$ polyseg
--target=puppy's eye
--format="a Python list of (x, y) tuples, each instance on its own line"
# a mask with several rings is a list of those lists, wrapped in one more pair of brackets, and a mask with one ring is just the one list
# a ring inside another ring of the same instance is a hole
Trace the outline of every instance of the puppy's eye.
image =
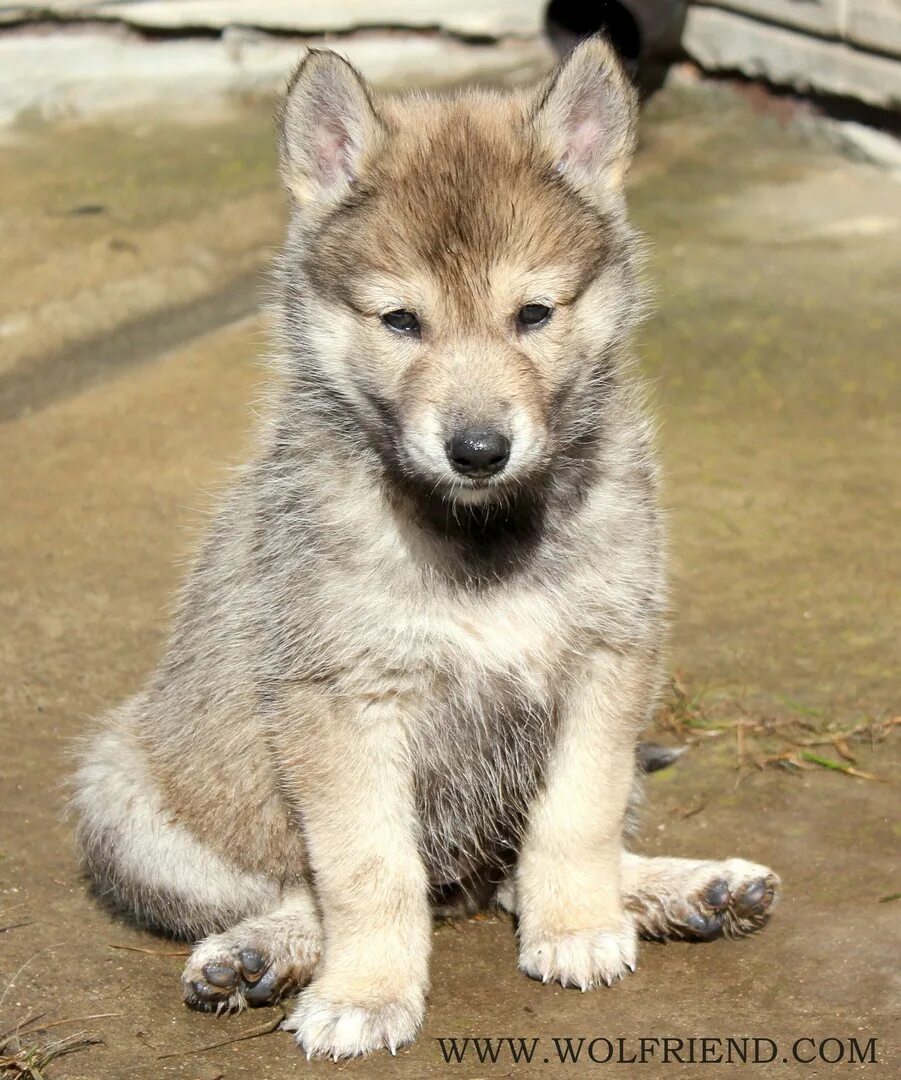
[(517, 323), (522, 327), (533, 328), (541, 325), (548, 321), (552, 314), (552, 308), (542, 304), (534, 303), (525, 305), (517, 312)]
[(402, 309), (398, 309), (384, 314), (381, 317), (382, 322), (391, 329), (399, 333), (412, 334), (418, 333), (420, 329), (420, 324), (418, 319), (414, 313)]

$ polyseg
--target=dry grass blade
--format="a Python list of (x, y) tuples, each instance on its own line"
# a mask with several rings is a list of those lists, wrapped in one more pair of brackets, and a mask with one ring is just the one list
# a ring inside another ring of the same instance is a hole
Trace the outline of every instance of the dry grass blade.
[(833, 745), (841, 752), (837, 743), (837, 739), (849, 750), (847, 739), (866, 739), (873, 745), (885, 739), (895, 727), (901, 724), (901, 716), (885, 720), (870, 720), (859, 723), (853, 727), (842, 731), (826, 731), (819, 737), (804, 739), (792, 739), (798, 745), (812, 747)]
[(800, 755), (802, 759), (820, 767), (843, 773), (861, 779), (872, 781), (880, 781), (884, 782), (883, 778), (871, 773), (860, 770), (850, 765), (826, 758), (805, 749)]
[(852, 753), (843, 734), (837, 734), (833, 740), (833, 744), (840, 755), (848, 762), (855, 763), (856, 759)]
[(39, 1032), (45, 1032), (52, 1029), (66, 1024), (77, 1023), (100, 1019), (122, 1017), (123, 1013), (112, 1013), (108, 1014), (94, 1014), (82, 1017), (70, 1018), (58, 1020), (51, 1023), (36, 1025), (36, 1022), (40, 1017), (31, 1018), (18, 1025), (18, 1029), (21, 1033), (27, 1025), (31, 1027), (31, 1033)]
[(692, 696), (681, 676), (677, 673), (671, 678), (667, 698), (657, 717), (657, 722), (660, 726), (682, 736), (686, 730), (699, 729), (707, 729), (720, 726), (709, 724), (703, 713), (702, 702), (708, 691), (704, 690)]
[(0, 1075), (11, 1080), (44, 1080), (43, 1071), (50, 1063), (62, 1056), (102, 1044), (102, 1040), (89, 1036), (82, 1031), (60, 1039), (53, 1039), (41, 1042), (22, 1042), (18, 1027), (0, 1046)]
[(190, 949), (155, 949), (121, 944), (107, 943), (108, 947), (112, 949), (135, 952), (147, 955), (160, 956), (188, 956), (192, 953)]
[(804, 716), (818, 718), (823, 716), (823, 709), (807, 706), (800, 702), (788, 696), (780, 694), (775, 694), (776, 698), (785, 706), (794, 712)]
[(41, 1013), (16, 1022), (11, 1027), (0, 1033), (0, 1050), (4, 1049), (12, 1037), (16, 1036), (27, 1027), (34, 1025), (47, 1014)]
[(740, 768), (744, 765), (746, 756), (746, 742), (745, 737), (746, 725), (744, 721), (740, 721), (735, 725), (736, 737), (736, 748), (738, 767)]
[(212, 1043), (199, 1048), (158, 1055), (157, 1060), (162, 1060), (185, 1057), (206, 1052), (240, 1042), (264, 1036), (275, 1032), (285, 1020), (286, 1015), (283, 1011), (276, 1019), (265, 1026), (237, 1036)]
[(45, 1039), (47, 1031), (62, 1025), (121, 1016), (122, 1014), (95, 1014), (88, 1016), (62, 1019), (47, 1023), (42, 1022), (47, 1013), (33, 1014), (18, 1021), (0, 1035), (0, 1075), (11, 1080), (44, 1080), (43, 1071), (53, 1060), (67, 1054), (102, 1044), (102, 1040), (81, 1032), (59, 1039)]
[[(714, 688), (707, 687), (692, 694), (685, 678), (677, 672), (670, 680), (669, 691), (654, 720), (658, 728), (676, 734), (691, 746), (705, 739), (721, 737), (734, 729), (738, 784), (750, 764), (762, 770), (772, 767), (791, 773), (824, 769), (867, 781), (886, 782), (886, 778), (858, 767), (855, 742), (867, 742), (872, 750), (901, 724), (901, 716), (871, 718), (843, 727), (826, 721), (827, 712), (782, 694), (773, 695), (792, 715), (760, 715), (748, 707), (741, 696), (713, 692)], [(834, 750), (838, 758), (829, 757), (829, 750)]]

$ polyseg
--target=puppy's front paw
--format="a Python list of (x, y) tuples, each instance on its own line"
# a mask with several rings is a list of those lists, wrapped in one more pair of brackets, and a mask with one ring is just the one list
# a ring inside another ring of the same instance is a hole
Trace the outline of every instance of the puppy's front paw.
[(609, 986), (635, 969), (637, 954), (637, 932), (631, 916), (624, 914), (615, 930), (582, 931), (540, 934), (524, 936), (520, 947), (519, 968), (531, 977), (546, 982), (555, 981), (566, 987), (578, 987), (584, 991), (602, 984)]
[(298, 1044), (306, 1053), (308, 1060), (316, 1056), (330, 1057), (334, 1060), (356, 1057), (385, 1047), (394, 1055), (397, 1048), (413, 1041), (421, 1025), (425, 1007), (424, 994), (416, 990), (395, 999), (379, 1000), (376, 994), (358, 1002), (344, 999), (342, 995), (331, 994), (315, 982), (301, 995), (284, 1025), (285, 1029), (295, 1032)]

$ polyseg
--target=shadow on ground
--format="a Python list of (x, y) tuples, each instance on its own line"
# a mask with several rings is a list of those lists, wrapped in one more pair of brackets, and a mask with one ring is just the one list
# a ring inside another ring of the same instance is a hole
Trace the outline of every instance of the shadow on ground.
[[(215, 300), (260, 265), (275, 235), (281, 202), (259, 133), (269, 121), (256, 113), (167, 132), (165, 164), (108, 130), (19, 133), (18, 184), (5, 212), (18, 222), (3, 272), (17, 291), (0, 325), (14, 352), (0, 374), (0, 397), (15, 401), (0, 428), (2, 467), (2, 858), (0, 862), (0, 1034), (21, 1018), (44, 1012), (55, 1037), (83, 1031), (104, 1041), (51, 1063), (47, 1077), (221, 1079), (340, 1073), (361, 1077), (486, 1077), (571, 1075), (592, 1065), (558, 1065), (553, 1037), (761, 1036), (775, 1041), (781, 1076), (828, 1076), (842, 1066), (782, 1064), (796, 1038), (875, 1040), (884, 1075), (898, 1067), (891, 1040), (898, 1002), (899, 909), (897, 787), (891, 782), (899, 740), (845, 739), (867, 781), (801, 760), (807, 769), (756, 764), (787, 750), (849, 764), (826, 732), (868, 727), (897, 715), (898, 447), (897, 259), (901, 186), (871, 167), (842, 159), (813, 133), (783, 127), (727, 91), (675, 86), (651, 104), (633, 184), (636, 217), (653, 238), (659, 311), (642, 334), (643, 361), (659, 411), (674, 547), (674, 666), (701, 698), (669, 724), (694, 745), (675, 768), (650, 779), (640, 847), (649, 853), (746, 857), (770, 863), (784, 875), (786, 898), (766, 931), (746, 942), (644, 947), (638, 972), (615, 989), (582, 995), (535, 984), (517, 974), (511, 926), (493, 917), (437, 929), (427, 1028), (414, 1048), (341, 1066), (305, 1062), (285, 1033), (201, 1049), (272, 1024), (275, 1009), (218, 1021), (180, 1006), (176, 947), (115, 921), (93, 904), (76, 870), (69, 826), (60, 821), (67, 748), (89, 717), (132, 691), (154, 662), (174, 586), (215, 489), (246, 448), (265, 337), (256, 315), (210, 329), (239, 312)], [(497, 1062), (444, 1065), (438, 1037), (471, 1035), (540, 1037), (531, 1066), (501, 1053)], [(671, 1063), (647, 1075), (720, 1076), (713, 1065)], [(87, 375), (75, 368), (87, 339), (105, 351)], [(168, 309), (186, 310), (177, 345), (166, 332)], [(195, 298), (212, 305), (209, 319), (189, 317)], [(91, 189), (99, 154), (102, 192)], [(69, 213), (97, 202), (105, 211)]]

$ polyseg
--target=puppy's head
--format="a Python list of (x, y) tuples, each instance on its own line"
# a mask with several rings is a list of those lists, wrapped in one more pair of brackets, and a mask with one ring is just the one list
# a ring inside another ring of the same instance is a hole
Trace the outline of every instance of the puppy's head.
[(548, 81), (530, 94), (472, 93), (453, 98), (375, 98), (354, 68), (333, 53), (310, 52), (294, 74), (281, 116), (281, 168), (295, 210), (284, 258), (289, 338), (300, 346), (291, 362), (308, 366), (330, 407), (378, 456), (390, 476), (432, 498), (487, 505), (542, 491), (598, 437), (599, 407), (611, 384), (613, 357), (634, 323), (640, 302), (632, 268), (634, 239), (624, 217), (622, 187), (634, 141), (635, 97), (611, 49), (598, 39), (583, 43)]

